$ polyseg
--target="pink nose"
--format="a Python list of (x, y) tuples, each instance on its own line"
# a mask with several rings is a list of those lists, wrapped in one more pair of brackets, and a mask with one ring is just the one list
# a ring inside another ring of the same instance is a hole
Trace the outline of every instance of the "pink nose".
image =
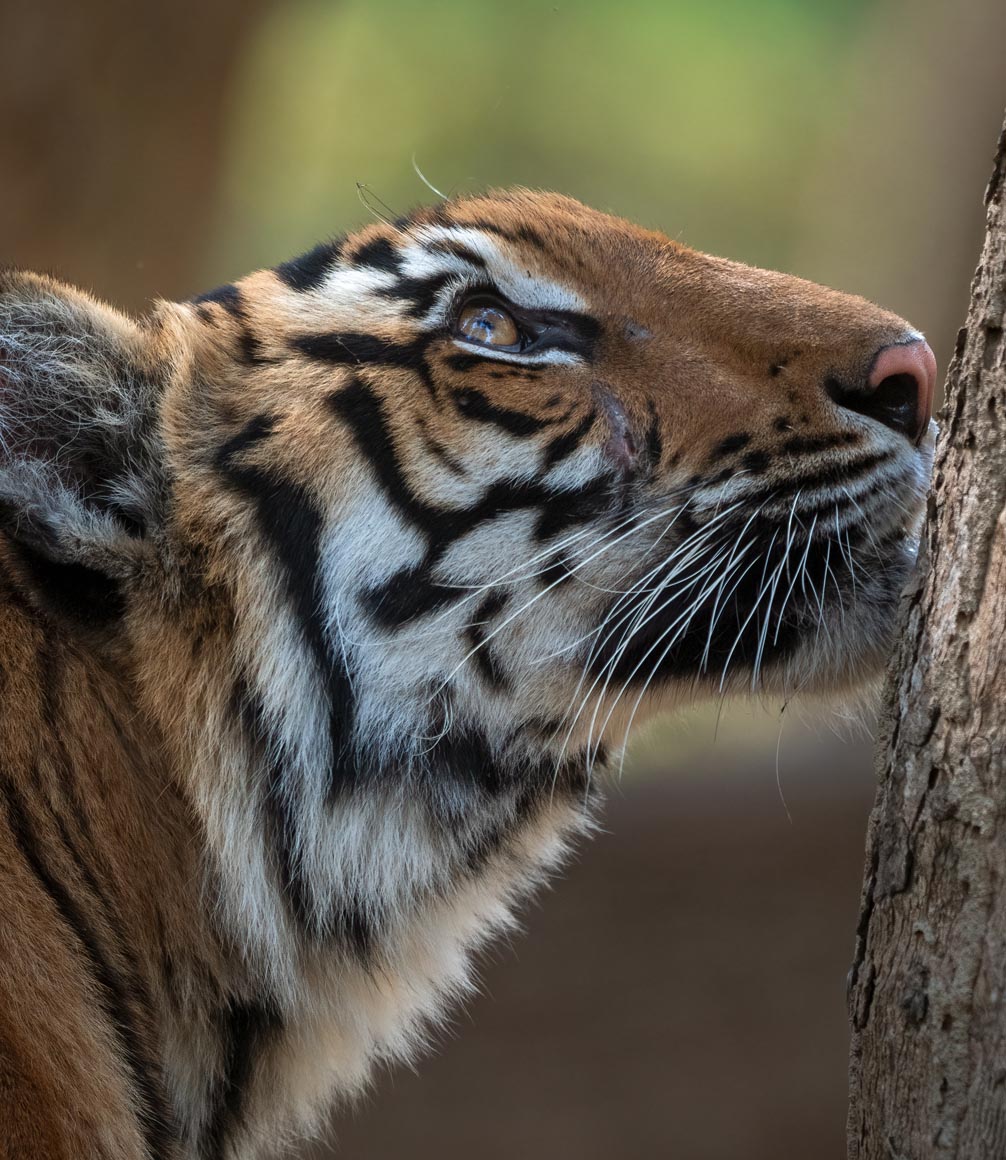
[(863, 412), (908, 436), (917, 445), (926, 433), (932, 413), (937, 377), (936, 359), (928, 344), (921, 338), (885, 347), (876, 356), (868, 377), (868, 401), (864, 401)]

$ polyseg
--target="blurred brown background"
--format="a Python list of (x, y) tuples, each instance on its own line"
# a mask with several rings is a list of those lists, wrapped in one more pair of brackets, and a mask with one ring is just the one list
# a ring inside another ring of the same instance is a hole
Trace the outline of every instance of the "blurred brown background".
[[(0, 261), (53, 270), (132, 310), (156, 296), (184, 297), (360, 223), (382, 202), (398, 212), (429, 197), (411, 162), (445, 192), (512, 183), (558, 188), (711, 251), (788, 270), (880, 300), (925, 330), (944, 368), (964, 312), (982, 226), (981, 196), (1006, 95), (1006, 7), (1001, 0), (650, 0), (539, 3), (534, 0), (181, 0), (160, 4), (118, 0), (0, 0)], [(528, 934), (495, 951), (484, 967), (485, 988), (418, 1071), (385, 1076), (364, 1106), (335, 1115), (336, 1154), (362, 1160), (482, 1157), (725, 1160), (843, 1156), (846, 1049), (844, 982), (858, 909), (864, 823), (873, 792), (869, 741), (835, 711), (771, 707), (706, 711), (654, 730), (635, 747), (599, 835), (560, 884), (528, 916)]]

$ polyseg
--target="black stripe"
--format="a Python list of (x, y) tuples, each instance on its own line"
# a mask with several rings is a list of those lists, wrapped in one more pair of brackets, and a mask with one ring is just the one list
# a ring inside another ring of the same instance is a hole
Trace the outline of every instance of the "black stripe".
[[(510, 510), (544, 501), (549, 495), (541, 486), (531, 484), (503, 490), (514, 499), (509, 505), (495, 489), (490, 489), (483, 501), (474, 508), (451, 511), (431, 506), (416, 496), (401, 469), (385, 416), (375, 393), (357, 377), (341, 390), (330, 396), (330, 406), (353, 432), (359, 450), (371, 463), (384, 490), (396, 506), (427, 530), (434, 538), (455, 537), (490, 515), (489, 509)], [(463, 530), (452, 534), (452, 527), (459, 527)]]
[(375, 393), (356, 377), (345, 388), (329, 397), (332, 408), (353, 432), (360, 454), (368, 459), (387, 498), (426, 534), (428, 542), (427, 555), (420, 565), (396, 573), (386, 583), (368, 593), (365, 601), (379, 623), (390, 629), (463, 597), (462, 590), (439, 585), (433, 578), (433, 569), (447, 547), (479, 525), (508, 512), (542, 506), (535, 535), (542, 540), (570, 525), (597, 515), (612, 502), (611, 479), (605, 475), (580, 488), (555, 492), (534, 481), (492, 484), (473, 507), (446, 510), (429, 504), (417, 497), (403, 474), (383, 411)]
[(500, 237), (509, 242), (519, 244), (528, 244), (539, 249), (548, 251), (548, 246), (545, 236), (531, 226), (526, 225), (520, 225), (511, 229), (491, 220), (485, 219), (479, 219), (474, 221), (455, 223), (461, 228), (479, 230)]
[(482, 257), (461, 243), (450, 239), (442, 239), (426, 244), (426, 248), (429, 252), (450, 254), (459, 258), (474, 267), (482, 270), (486, 269), (486, 262)]
[(232, 284), (226, 284), (196, 297), (192, 300), (197, 307), (201, 316), (208, 321), (211, 317), (205, 307), (210, 304), (220, 305), (230, 316), (240, 323), (237, 335), (238, 350), (241, 361), (248, 365), (257, 365), (271, 361), (261, 356), (260, 352), (261, 344), (248, 323), (242, 295), (238, 287)]
[(428, 426), (422, 416), (418, 416), (416, 420), (421, 439), (428, 452), (440, 462), (453, 474), (464, 479), (468, 476), (468, 472), (464, 465), (449, 452), (430, 432)]
[(251, 692), (245, 680), (238, 680), (233, 693), (234, 708), (264, 774), (263, 786), (269, 847), (274, 856), (281, 894), (295, 924), (312, 939), (334, 938), (363, 964), (371, 961), (377, 940), (373, 923), (362, 903), (343, 897), (320, 916), (312, 903), (310, 887), (296, 854), (298, 810), (292, 798), (298, 789), (284, 768), (277, 754), (278, 747), (267, 725), (261, 700)]
[(485, 394), (473, 388), (463, 388), (452, 391), (456, 407), (467, 418), (497, 426), (508, 433), (518, 437), (527, 437), (556, 422), (518, 411), (498, 406), (490, 401)]
[(595, 423), (597, 416), (596, 410), (591, 409), (574, 428), (550, 441), (546, 446), (542, 470), (543, 474), (547, 474), (553, 467), (577, 450)]
[(328, 921), (329, 929), (342, 945), (350, 951), (358, 962), (364, 965), (373, 965), (377, 943), (377, 931), (368, 911), (360, 902), (343, 899), (333, 908)]
[(421, 317), (431, 310), (440, 291), (457, 276), (451, 271), (424, 278), (403, 277), (390, 286), (379, 288), (376, 292), (377, 296), (392, 299), (403, 299), (412, 302), (406, 313), (413, 317)]
[[(735, 544), (743, 521), (755, 566), (738, 568), (722, 591), (714, 584), (696, 606), (694, 602), (701, 587), (670, 587), (659, 614), (640, 627), (625, 644), (619, 640), (603, 641), (590, 661), (592, 673), (640, 686), (651, 677), (695, 678), (705, 671), (717, 679), (729, 656), (732, 669), (750, 668), (761, 646), (763, 667), (787, 657), (817, 629), (818, 611), (815, 594), (823, 594), (834, 581), (835, 551), (829, 564), (827, 542), (815, 541), (805, 550), (787, 551), (785, 520), (747, 522), (739, 519), (721, 527), (718, 540), (709, 546), (709, 558)], [(782, 565), (782, 583), (788, 588), (799, 568), (805, 569), (807, 595), (801, 580), (788, 601), (764, 605), (762, 616), (749, 616), (763, 592), (764, 580)], [(674, 634), (672, 647), (664, 654), (663, 639), (677, 620), (686, 612), (688, 617), (684, 630)], [(617, 615), (631, 618), (645, 595), (620, 605)], [(699, 527), (685, 514), (679, 522), (678, 535), (686, 537)], [(673, 568), (673, 552), (666, 565)]]
[(118, 1042), (125, 1066), (131, 1078), (147, 1155), (152, 1160), (172, 1155), (177, 1136), (158, 1065), (147, 1057), (141, 1046), (141, 1037), (131, 1010), (129, 987), (119, 977), (106, 958), (92, 925), (68, 889), (49, 868), (41, 852), (41, 845), (29, 819), (27, 809), (11, 778), (5, 773), (0, 773), (0, 780), (9, 828), (22, 857), (53, 904), (63, 922), (81, 946), (98, 989), (101, 1005)]
[(280, 1035), (283, 1025), (281, 1016), (274, 1008), (261, 1002), (235, 1000), (219, 1015), (219, 1033), (221, 1045), (221, 1071), (211, 1103), (208, 1126), (202, 1140), (200, 1154), (202, 1160), (222, 1160), (234, 1135), (244, 1124), (248, 1093), (257, 1062), (263, 1053)]
[(433, 577), (430, 565), (425, 562), (415, 568), (401, 570), (380, 585), (367, 591), (363, 596), (364, 606), (378, 625), (387, 629), (399, 628), (419, 618), (458, 602), (467, 594), (462, 587), (439, 584)]
[(574, 567), (567, 556), (560, 552), (550, 559), (547, 565), (540, 573), (538, 577), (539, 586), (543, 589), (549, 589), (557, 587), (571, 579), (574, 574)]
[(773, 457), (763, 450), (757, 450), (746, 453), (742, 458), (741, 463), (744, 470), (750, 474), (754, 475), (763, 474), (774, 462)]
[(710, 454), (710, 460), (714, 462), (723, 456), (731, 454), (744, 448), (751, 442), (752, 436), (745, 432), (738, 432), (722, 439), (715, 445)]
[(231, 470), (231, 459), (271, 435), (275, 427), (276, 417), (265, 414), (258, 414), (246, 423), (244, 427), (219, 449), (216, 456), (216, 465), (219, 470), (226, 471)]
[(233, 284), (226, 284), (192, 298), (193, 303), (198, 306), (210, 304), (218, 304), (231, 316), (237, 318), (243, 317), (243, 307), (240, 290)]
[[(13, 553), (39, 601), (54, 618), (65, 620), (69, 623), (94, 629), (104, 629), (120, 621), (126, 609), (125, 595), (119, 580), (103, 572), (75, 562), (55, 560), (25, 540), (20, 540), (12, 533)], [(17, 528), (17, 513), (12, 513), (12, 524)], [(6, 515), (7, 504), (0, 504), (0, 510)]]
[(596, 518), (610, 505), (613, 495), (613, 482), (610, 476), (598, 476), (591, 483), (573, 491), (557, 493), (543, 509), (534, 532), (535, 538), (540, 541), (550, 538), (577, 524)]
[(316, 923), (307, 885), (296, 857), (297, 815), (289, 796), (298, 789), (287, 776), (277, 753), (277, 745), (269, 730), (261, 701), (251, 690), (245, 680), (238, 679), (233, 692), (233, 709), (263, 773), (263, 792), (269, 848), (274, 858), (281, 894), (295, 924), (307, 932), (316, 933)]
[(273, 361), (261, 355), (261, 342), (247, 325), (243, 325), (238, 334), (238, 345), (241, 361), (248, 365), (261, 365)]
[(366, 266), (396, 274), (401, 274), (402, 260), (400, 253), (388, 238), (382, 236), (365, 244), (361, 248), (351, 255), (349, 259), (354, 266)]
[[(93, 896), (104, 913), (110, 940), (127, 967), (131, 981), (129, 993), (142, 1010), (153, 1011), (154, 1004), (144, 979), (139, 960), (128, 940), (122, 936), (127, 929), (117, 901), (99, 878), (98, 871), (85, 856), (78, 842), (78, 838), (85, 843), (92, 856), (100, 862), (106, 882), (116, 882), (115, 872), (99, 848), (85, 811), (76, 792), (76, 783), (73, 773), (73, 765), (61, 741), (58, 745), (63, 764), (60, 782), (68, 797), (63, 803), (68, 807), (77, 835), (77, 840), (71, 834), (65, 817), (52, 800), (46, 801), (48, 813), (56, 827), (60, 840), (81, 880)], [(161, 928), (162, 918), (157, 902), (153, 900), (150, 904), (152, 916)], [(162, 950), (166, 950), (166, 943), (162, 938)]]
[(320, 558), (322, 516), (304, 488), (257, 467), (235, 464), (234, 454), (269, 434), (275, 422), (267, 416), (257, 416), (217, 454), (217, 468), (246, 494), (253, 499), (260, 530), (273, 549), (282, 570), (288, 597), (297, 623), (314, 658), (329, 701), (329, 734), (331, 746), (330, 786), (333, 797), (355, 780), (357, 770), (351, 747), (355, 715), (351, 677), (341, 657), (337, 658), (330, 644), (325, 619)]
[(755, 505), (765, 500), (777, 499), (785, 500), (799, 491), (812, 491), (820, 487), (848, 485), (857, 481), (862, 477), (893, 458), (893, 451), (883, 451), (860, 456), (853, 460), (826, 466), (819, 471), (789, 476), (776, 486), (752, 493), (744, 498), (747, 503)]
[(499, 659), (486, 631), (491, 621), (506, 605), (508, 598), (503, 590), (489, 592), (475, 613), (472, 623), (468, 627), (465, 636), (477, 669), (487, 684), (494, 689), (505, 689), (509, 684), (503, 665)]
[(852, 430), (838, 433), (813, 437), (795, 436), (782, 443), (781, 450), (788, 454), (810, 454), (833, 449), (840, 446), (854, 444), (860, 441), (860, 435)]
[(282, 282), (295, 291), (304, 292), (318, 289), (326, 277), (339, 260), (343, 242), (339, 240), (318, 245), (308, 252), (294, 259), (284, 262), (275, 268), (275, 272)]
[(371, 334), (348, 332), (344, 333), (330, 332), (293, 337), (290, 344), (293, 348), (314, 359), (338, 365), (386, 365), (416, 369), (422, 366), (425, 347), (429, 339), (425, 336), (421, 341), (405, 345), (392, 343)]
[(349, 426), (355, 437), (358, 449), (370, 462), (384, 491), (396, 506), (421, 526), (428, 528), (439, 521), (440, 512), (417, 497), (404, 477), (380, 403), (374, 393), (358, 378), (354, 378), (342, 390), (330, 396), (329, 402), (334, 412)]

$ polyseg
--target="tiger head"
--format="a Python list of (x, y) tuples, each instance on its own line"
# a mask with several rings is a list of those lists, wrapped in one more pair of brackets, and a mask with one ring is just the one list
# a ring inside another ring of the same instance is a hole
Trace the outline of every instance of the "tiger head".
[(390, 799), (421, 813), (413, 828), (453, 852), (408, 881), (410, 896), (513, 848), (520, 826), (558, 800), (582, 798), (591, 768), (623, 745), (631, 724), (663, 701), (723, 692), (847, 689), (876, 673), (890, 642), (898, 598), (914, 559), (914, 531), (931, 465), (935, 362), (922, 337), (901, 319), (859, 298), (703, 254), (561, 196), (519, 190), (454, 200), (360, 232), (136, 323), (49, 279), (8, 272), (0, 284), (0, 494), (10, 565), (53, 621), (123, 668), (138, 706), (174, 755), (224, 859), (247, 877), (279, 878), (299, 924), (321, 930), (379, 924), (388, 907), (371, 883), (393, 840), (353, 854), (354, 919), (329, 904), (344, 879), (349, 810), (360, 835)]

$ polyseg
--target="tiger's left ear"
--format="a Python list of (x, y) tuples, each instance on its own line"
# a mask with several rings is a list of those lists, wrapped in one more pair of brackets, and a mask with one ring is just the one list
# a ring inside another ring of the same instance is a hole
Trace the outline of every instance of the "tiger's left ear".
[(158, 381), (149, 334), (143, 327), (76, 290), (45, 277), (25, 273), (0, 271), (0, 529), (15, 546), (14, 556), (28, 569), (45, 573), (46, 583), (68, 586), (101, 602), (104, 580), (115, 582), (133, 574), (151, 554), (150, 535), (160, 522), (163, 493), (155, 418)]

